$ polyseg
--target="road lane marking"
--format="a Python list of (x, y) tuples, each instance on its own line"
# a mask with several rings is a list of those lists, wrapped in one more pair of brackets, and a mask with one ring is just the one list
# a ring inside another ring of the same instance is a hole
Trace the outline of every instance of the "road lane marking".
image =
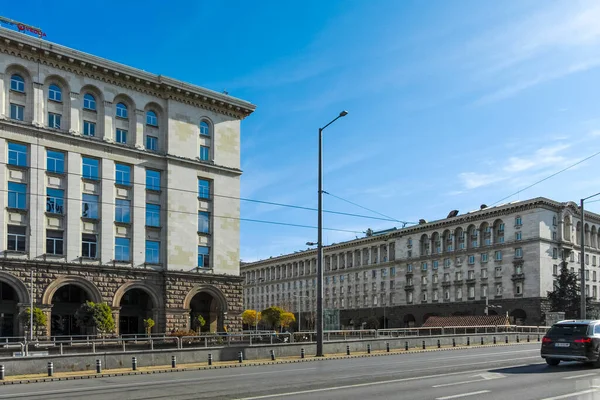
[(597, 389), (590, 389), (582, 391), (570, 393), (568, 394), (552, 397), (541, 399), (542, 400), (557, 400), (569, 398), (585, 394), (592, 393), (597, 391)]
[(454, 386), (459, 385), (472, 383), (481, 382), (485, 381), (485, 379), (475, 379), (477, 380), (473, 380), (457, 382), (443, 384), (433, 385), (432, 388), (436, 388)]
[(567, 380), (574, 379), (582, 378), (584, 377), (595, 376), (598, 374), (594, 373), (587, 373), (589, 374), (585, 374), (573, 376), (564, 377), (563, 379)]
[[(486, 372), (490, 369), (482, 369), (478, 370), (445, 373), (432, 375), (397, 379), (382, 381), (370, 382), (358, 384), (346, 385), (316, 389), (311, 389), (298, 391), (273, 394), (239, 398), (235, 400), (255, 400), (290, 396), (339, 390), (361, 387), (365, 387), (384, 384), (396, 383), (427, 379), (457, 375), (478, 372)], [(504, 366), (501, 368), (517, 368), (529, 366), (533, 364), (521, 364), (517, 365)]]
[[(42, 389), (36, 392), (22, 393), (16, 393), (5, 395), (0, 393), (0, 399), (6, 399), (19, 398), (31, 396), (41, 396), (63, 394), (78, 392), (84, 392), (98, 390), (102, 391), (126, 388), (130, 388), (138, 386), (156, 386), (168, 384), (173, 384), (195, 382), (200, 381), (220, 379), (229, 379), (233, 377), (270, 374), (287, 373), (285, 372), (295, 373), (296, 371), (309, 370), (315, 370), (318, 368), (313, 368), (292, 369), (281, 371), (269, 371), (240, 374), (233, 374), (218, 376), (178, 379), (170, 380), (154, 381), (134, 383), (134, 382), (123, 384), (107, 384), (100, 386), (93, 386), (89, 387), (85, 386), (67, 389), (45, 390)], [(192, 370), (188, 372), (195, 372)], [(141, 376), (145, 375), (137, 375)]]
[(454, 395), (436, 398), (436, 400), (446, 400), (459, 398), (477, 395), (481, 394), (490, 393), (490, 390), (482, 390), (480, 391), (467, 393)]
[(480, 379), (471, 380), (458, 382), (454, 382), (442, 384), (435, 385), (431, 386), (434, 388), (454, 386), (465, 384), (480, 382), (497, 379), (505, 378), (506, 376), (502, 374), (498, 373), (494, 373), (488, 372), (490, 373), (485, 373), (474, 375), (474, 377), (480, 377)]

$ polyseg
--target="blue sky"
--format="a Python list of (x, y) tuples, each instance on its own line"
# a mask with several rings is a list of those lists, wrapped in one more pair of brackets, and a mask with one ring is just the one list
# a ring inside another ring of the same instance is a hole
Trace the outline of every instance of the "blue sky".
[[(317, 130), (345, 108), (350, 114), (324, 131), (325, 191), (402, 221), (443, 219), (451, 210), (469, 211), (497, 201), (600, 150), (600, 3), (592, 1), (399, 1), (395, 0), (285, 1), (263, 0), (258, 2), (200, 0), (192, 1), (163, 1), (81, 3), (72, 1), (31, 1), (3, 6), (1, 15), (42, 27), (52, 41), (146, 70), (223, 91), (257, 104), (257, 111), (242, 123), (242, 197), (316, 208), (317, 202)], [(241, 255), (244, 260), (254, 260), (304, 249), (306, 241), (316, 241), (316, 229), (242, 222)], [(506, 200), (511, 201), (543, 195), (561, 201), (576, 200), (600, 191), (600, 155)], [(242, 201), (242, 218), (316, 226), (317, 213)], [(397, 222), (325, 214), (325, 227), (357, 232), (326, 231), (326, 244), (359, 237), (367, 228), (384, 229), (401, 225)], [(325, 194), (324, 207), (329, 210), (375, 215)], [(600, 213), (600, 202), (589, 204), (589, 209)]]

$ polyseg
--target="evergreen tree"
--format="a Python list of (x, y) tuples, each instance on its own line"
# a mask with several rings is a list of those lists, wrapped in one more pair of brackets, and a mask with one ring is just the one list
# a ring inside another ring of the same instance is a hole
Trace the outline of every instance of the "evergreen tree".
[[(554, 291), (548, 292), (547, 296), (550, 303), (551, 311), (560, 312), (565, 312), (565, 319), (577, 319), (581, 317), (580, 308), (581, 301), (579, 280), (580, 278), (577, 273), (569, 270), (567, 261), (564, 258), (561, 263), (560, 272), (554, 287)], [(589, 319), (593, 311), (591, 304), (591, 297), (586, 298), (586, 314)]]

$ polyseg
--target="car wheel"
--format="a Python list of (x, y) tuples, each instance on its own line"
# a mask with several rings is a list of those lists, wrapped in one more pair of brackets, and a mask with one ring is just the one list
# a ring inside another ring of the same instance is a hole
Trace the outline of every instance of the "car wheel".
[(546, 363), (550, 366), (557, 366), (560, 362), (560, 360), (558, 359), (550, 358), (546, 358)]

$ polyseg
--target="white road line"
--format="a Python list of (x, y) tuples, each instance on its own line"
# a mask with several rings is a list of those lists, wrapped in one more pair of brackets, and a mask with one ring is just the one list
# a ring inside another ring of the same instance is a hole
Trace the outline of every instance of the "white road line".
[[(330, 391), (372, 386), (393, 383), (397, 383), (434, 378), (465, 374), (476, 372), (486, 372), (490, 369), (481, 369), (479, 370), (475, 370), (458, 372), (454, 372), (423, 376), (395, 379), (391, 380), (370, 382), (358, 384), (346, 385), (325, 388), (304, 390), (298, 391), (273, 394), (249, 397), (235, 399), (237, 400), (255, 400), (272, 398), (314, 393), (325, 392)], [(517, 365), (504, 366), (501, 368), (516, 368), (529, 366), (532, 364), (521, 364)]]
[[(118, 389), (123, 388), (130, 388), (148, 386), (158, 386), (167, 384), (182, 383), (188, 383), (209, 380), (229, 379), (240, 376), (259, 375), (285, 373), (295, 373), (296, 371), (309, 370), (314, 370), (318, 368), (305, 368), (293, 370), (292, 369), (281, 371), (269, 371), (252, 373), (236, 374), (217, 376), (179, 379), (145, 382), (133, 382), (122, 384), (107, 384), (100, 386), (83, 386), (75, 388), (50, 390), (41, 390), (37, 392), (19, 393), (15, 393), (6, 395), (0, 394), (0, 399), (9, 399), (33, 396), (42, 396), (51, 395), (93, 391), (97, 390), (101, 391)], [(70, 381), (74, 382), (78, 381)]]
[(585, 374), (573, 376), (564, 377), (563, 379), (567, 380), (574, 379), (582, 378), (584, 377), (595, 376), (598, 374), (594, 373), (587, 373), (589, 374)]
[(582, 391), (578, 392), (575, 392), (563, 395), (541, 399), (542, 400), (556, 400), (565, 399), (585, 394), (592, 393), (597, 391), (597, 389), (589, 389), (587, 390)]
[(481, 391), (473, 392), (461, 394), (454, 395), (436, 398), (436, 400), (444, 400), (453, 399), (471, 396), (487, 393), (491, 392), (489, 391), (491, 390), (483, 390)]
[(485, 381), (485, 379), (475, 379), (477, 380), (473, 380), (457, 382), (442, 384), (434, 385), (431, 387), (435, 388), (446, 387), (472, 383), (481, 382)]

